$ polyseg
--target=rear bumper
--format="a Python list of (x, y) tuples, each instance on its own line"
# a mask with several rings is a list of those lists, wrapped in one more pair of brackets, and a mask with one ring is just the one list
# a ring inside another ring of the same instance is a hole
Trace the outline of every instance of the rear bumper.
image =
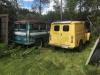
[(69, 49), (73, 49), (76, 48), (70, 45), (59, 45), (55, 44), (57, 45), (53, 44), (49, 44), (49, 45), (59, 47)]

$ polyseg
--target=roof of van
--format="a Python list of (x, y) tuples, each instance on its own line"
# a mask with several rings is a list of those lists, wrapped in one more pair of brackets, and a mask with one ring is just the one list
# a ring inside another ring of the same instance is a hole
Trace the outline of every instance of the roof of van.
[(51, 22), (54, 23), (84, 23), (86, 21), (57, 21), (55, 22)]
[(47, 23), (45, 21), (37, 20), (19, 20), (15, 22), (16, 24), (21, 23)]

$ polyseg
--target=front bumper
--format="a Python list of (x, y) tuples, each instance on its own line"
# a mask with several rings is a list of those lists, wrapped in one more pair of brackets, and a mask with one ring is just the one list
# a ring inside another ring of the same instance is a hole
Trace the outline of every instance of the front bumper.
[(14, 41), (15, 43), (25, 45), (30, 45), (36, 43), (34, 42), (26, 42), (18, 41)]

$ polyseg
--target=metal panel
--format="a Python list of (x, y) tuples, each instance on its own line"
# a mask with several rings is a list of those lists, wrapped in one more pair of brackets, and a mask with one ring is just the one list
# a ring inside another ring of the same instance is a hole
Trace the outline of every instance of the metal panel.
[(96, 41), (94, 45), (88, 58), (86, 62), (86, 65), (91, 64), (98, 64), (100, 61), (100, 36)]

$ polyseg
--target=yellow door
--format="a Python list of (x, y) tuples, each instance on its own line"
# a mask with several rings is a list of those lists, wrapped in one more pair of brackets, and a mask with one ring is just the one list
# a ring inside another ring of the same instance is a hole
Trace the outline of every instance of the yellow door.
[(71, 31), (69, 30), (70, 28), (68, 24), (64, 24), (62, 25), (61, 26), (61, 45), (64, 46), (68, 46), (70, 41), (69, 42), (69, 38), (71, 34), (69, 32)]
[(52, 26), (50, 34), (51, 38), (50, 43), (56, 45), (60, 45), (61, 39), (61, 30), (60, 32), (61, 28), (60, 30), (61, 26), (59, 24), (58, 25), (54, 25)]

